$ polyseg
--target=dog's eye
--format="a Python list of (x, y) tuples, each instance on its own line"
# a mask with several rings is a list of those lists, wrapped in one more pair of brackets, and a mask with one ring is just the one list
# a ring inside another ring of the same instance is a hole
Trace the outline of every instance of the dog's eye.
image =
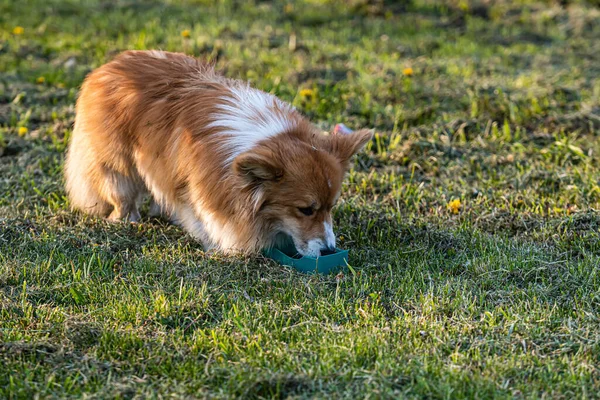
[(297, 209), (303, 214), (307, 216), (311, 216), (314, 212), (314, 210), (312, 207), (308, 207), (304, 208), (300, 207)]

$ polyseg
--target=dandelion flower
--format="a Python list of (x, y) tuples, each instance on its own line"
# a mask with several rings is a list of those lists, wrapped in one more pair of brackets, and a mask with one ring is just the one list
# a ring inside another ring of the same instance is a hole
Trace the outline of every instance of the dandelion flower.
[(308, 89), (303, 89), (299, 91), (300, 96), (305, 98), (312, 97), (314, 93), (315, 92), (311, 89), (310, 89), (306, 88)]
[(448, 208), (452, 214), (458, 214), (459, 211), (462, 206), (461, 203), (460, 199), (454, 199), (448, 203)]
[(288, 14), (294, 11), (294, 5), (290, 3), (287, 3), (284, 8), (284, 12)]
[(189, 38), (191, 35), (191, 34), (190, 30), (186, 29), (181, 32), (181, 36), (185, 38)]
[(39, 84), (43, 84), (45, 81), (45, 77), (41, 76), (37, 78), (36, 81)]
[(22, 126), (18, 128), (18, 134), (19, 136), (23, 136), (28, 133), (28, 128), (23, 126)]
[(14, 35), (22, 35), (24, 32), (24, 28), (20, 26), (15, 26), (17, 27), (14, 27), (13, 31), (12, 31)]
[(404, 68), (402, 72), (403, 72), (403, 75), (408, 76), (413, 76), (414, 72), (413, 68), (409, 67), (405, 68)]

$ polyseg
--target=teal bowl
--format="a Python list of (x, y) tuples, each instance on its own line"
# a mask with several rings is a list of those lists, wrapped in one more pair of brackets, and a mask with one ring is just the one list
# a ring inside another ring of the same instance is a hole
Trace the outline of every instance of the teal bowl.
[(335, 273), (340, 271), (347, 267), (348, 263), (348, 251), (336, 248), (336, 252), (328, 255), (320, 256), (315, 258), (305, 256), (297, 259), (293, 255), (298, 253), (292, 246), (285, 248), (273, 248), (264, 252), (265, 256), (272, 259), (285, 266), (290, 266), (303, 273), (317, 273), (324, 274)]

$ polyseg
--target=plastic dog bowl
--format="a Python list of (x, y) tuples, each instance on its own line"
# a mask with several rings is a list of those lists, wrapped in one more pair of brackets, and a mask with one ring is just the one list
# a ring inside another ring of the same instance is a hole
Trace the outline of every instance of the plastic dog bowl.
[(317, 257), (316, 258), (304, 256), (299, 258), (294, 256), (297, 252), (293, 246), (286, 246), (282, 248), (273, 248), (264, 252), (265, 256), (276, 261), (281, 265), (290, 266), (301, 272), (308, 273), (314, 273), (327, 274), (340, 271), (348, 265), (348, 250), (336, 249), (334, 253)]

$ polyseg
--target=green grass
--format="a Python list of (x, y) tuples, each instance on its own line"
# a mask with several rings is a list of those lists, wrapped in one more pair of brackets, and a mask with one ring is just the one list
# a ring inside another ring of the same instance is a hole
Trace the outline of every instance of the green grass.
[[(285, 398), (289, 397), (526, 398), (598, 398), (600, 391), (600, 214), (600, 40), (600, 10), (594, 5), (579, 1), (562, 8), (556, 2), (508, 1), (487, 2), (414, 0), (404, 2), (353, 0), (349, 7), (341, 1), (264, 2), (210, 1), (0, 0), (0, 398), (63, 397), (208, 397)], [(137, 225), (115, 224), (69, 212), (61, 171), (64, 151), (71, 131), (78, 88), (86, 74), (122, 50), (160, 48), (214, 59), (228, 76), (244, 79), (291, 102), (324, 129), (342, 121), (351, 127), (374, 127), (377, 137), (356, 162), (334, 216), (341, 246), (350, 249), (351, 272), (337, 276), (306, 276), (259, 257), (238, 258), (207, 254), (179, 228), (148, 219)], [(462, 203), (455, 215), (447, 204), (456, 198)]]

